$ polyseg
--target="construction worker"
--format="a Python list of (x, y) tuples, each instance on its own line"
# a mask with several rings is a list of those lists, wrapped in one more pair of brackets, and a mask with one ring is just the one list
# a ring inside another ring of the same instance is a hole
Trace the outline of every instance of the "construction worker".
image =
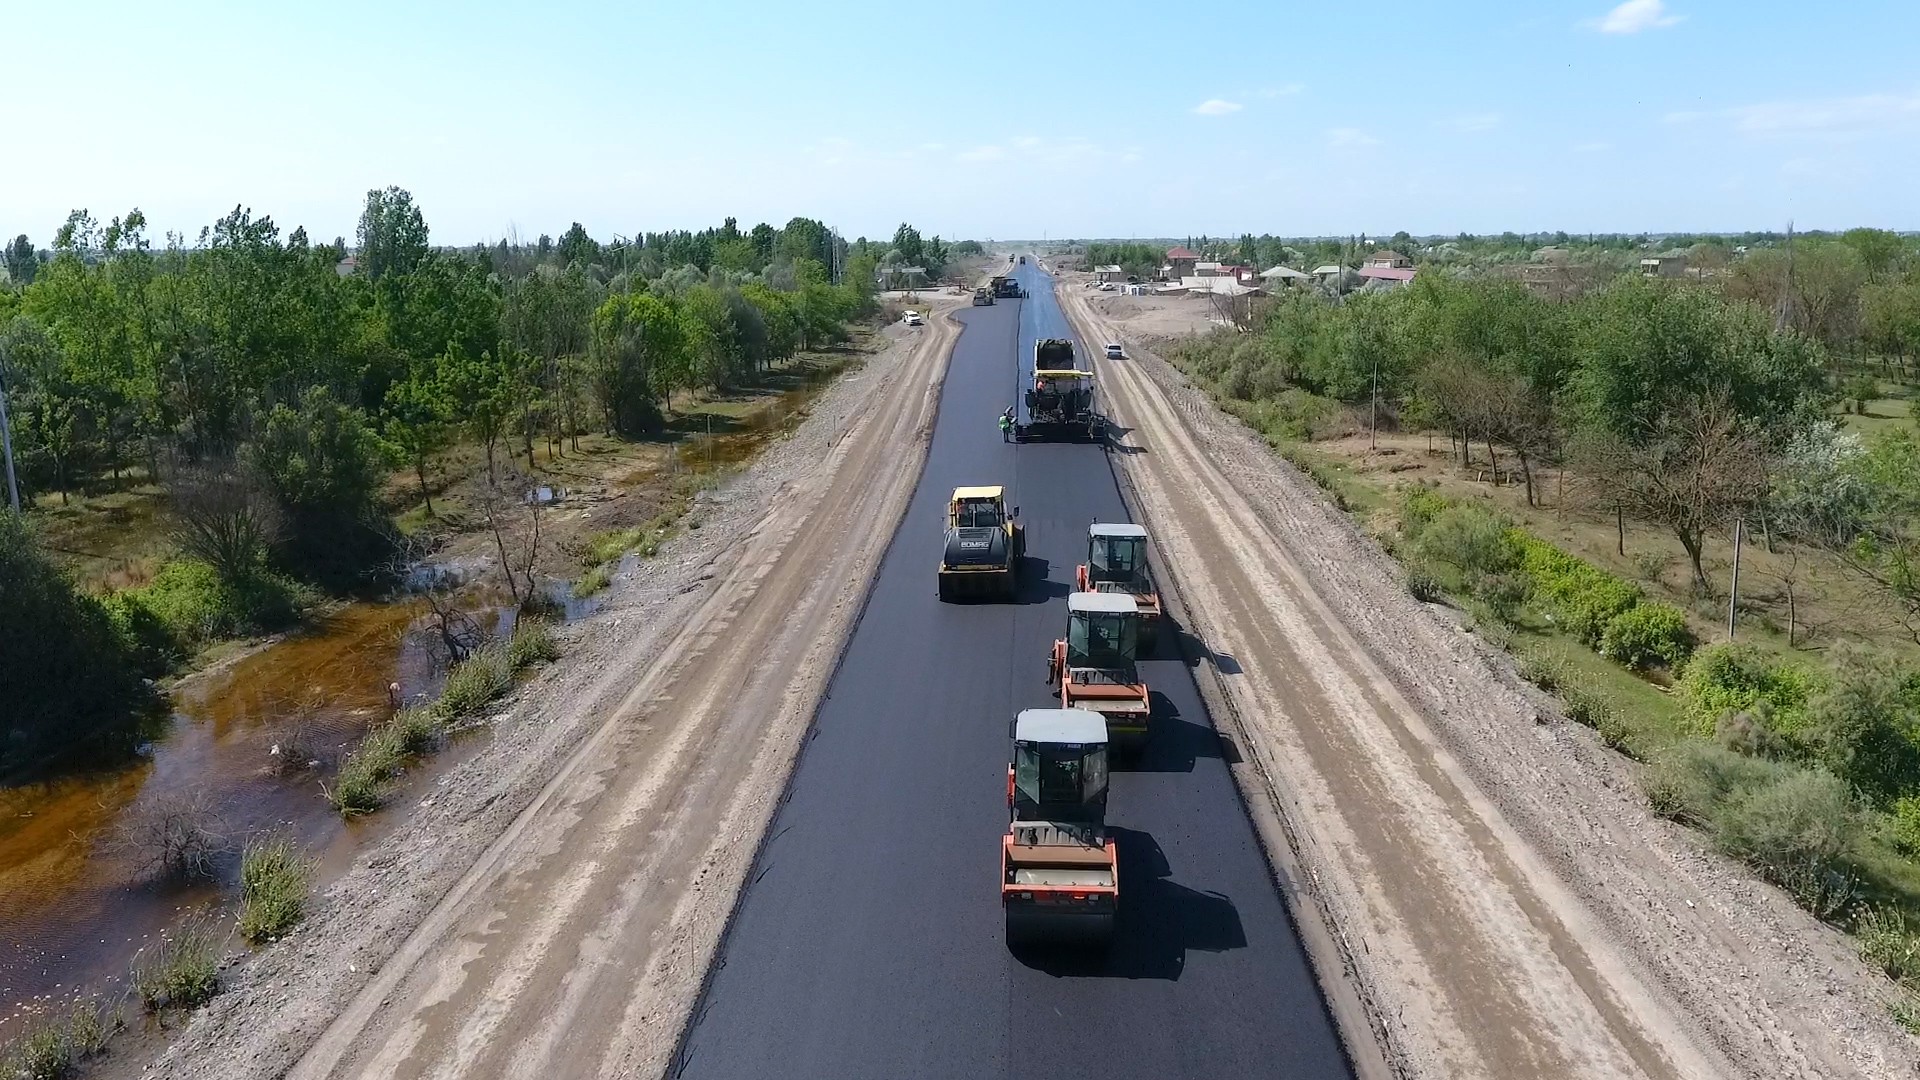
[(1003, 442), (1009, 441), (1015, 424), (1015, 409), (1011, 405), (999, 416), (999, 426), (1003, 436)]

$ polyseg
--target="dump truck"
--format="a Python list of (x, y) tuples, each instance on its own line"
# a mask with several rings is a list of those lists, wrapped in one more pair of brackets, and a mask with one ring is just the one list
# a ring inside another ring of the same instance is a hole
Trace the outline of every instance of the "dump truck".
[(1015, 521), (1019, 508), (1008, 511), (1002, 486), (980, 486), (954, 488), (948, 507), (944, 546), (938, 573), (938, 594), (942, 601), (985, 598), (1016, 599), (1018, 591), (1018, 563), (1024, 555), (1024, 529)]
[(1111, 940), (1119, 902), (1117, 845), (1104, 826), (1108, 781), (1108, 723), (1096, 712), (1074, 709), (1032, 709), (1019, 712), (1011, 726), (1013, 753), (1008, 772), (1009, 829), (1003, 838), (1001, 894), (1008, 945), (1063, 944), (1105, 945)]
[(1017, 441), (1088, 438), (1097, 441), (1106, 435), (1106, 420), (1095, 408), (1094, 373), (1076, 368), (1072, 342), (1067, 339), (1048, 338), (1036, 341), (1031, 383), (1024, 396), (1029, 418), (1015, 429)]
[(1019, 283), (1016, 279), (1006, 276), (994, 276), (989, 283), (995, 297), (1017, 299), (1022, 297), (1023, 293)]
[(995, 298), (990, 288), (984, 287), (974, 289), (972, 300), (972, 306), (989, 306), (995, 304)]
[(1076, 568), (1077, 591), (1124, 594), (1134, 598), (1140, 619), (1139, 644), (1141, 649), (1150, 652), (1158, 640), (1162, 616), (1161, 601), (1147, 561), (1148, 536), (1143, 526), (1129, 523), (1101, 523), (1096, 521), (1089, 525), (1087, 561)]
[(1149, 690), (1137, 669), (1140, 612), (1131, 595), (1107, 592), (1075, 592), (1068, 597), (1068, 636), (1055, 641), (1048, 660), (1048, 683), (1059, 684), (1062, 708), (1095, 710), (1107, 720), (1110, 738), (1118, 750), (1136, 751), (1147, 741), (1151, 708)]

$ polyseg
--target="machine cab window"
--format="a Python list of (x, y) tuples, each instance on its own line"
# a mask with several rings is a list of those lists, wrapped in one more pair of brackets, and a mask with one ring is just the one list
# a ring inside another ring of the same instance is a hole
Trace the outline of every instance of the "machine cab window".
[(990, 528), (999, 527), (1004, 523), (999, 500), (979, 498), (968, 498), (960, 500), (955, 509), (956, 527), (968, 528), (985, 527)]
[(1089, 568), (1093, 580), (1099, 582), (1130, 582), (1136, 578), (1145, 561), (1145, 536), (1120, 536), (1096, 534), (1091, 537)]
[(1104, 746), (1020, 743), (1015, 747), (1015, 782), (1018, 793), (1027, 801), (1042, 807), (1063, 808), (1095, 804), (1104, 794), (1108, 784), (1107, 752)]
[(1115, 669), (1131, 665), (1137, 657), (1138, 622), (1136, 605), (1131, 597), (1109, 593), (1077, 594), (1070, 598), (1069, 624), (1066, 651), (1067, 665), (1076, 668)]

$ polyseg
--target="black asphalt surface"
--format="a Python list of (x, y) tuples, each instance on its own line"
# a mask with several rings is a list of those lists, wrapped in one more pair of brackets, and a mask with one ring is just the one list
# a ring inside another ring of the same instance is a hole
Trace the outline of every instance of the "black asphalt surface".
[[(706, 1078), (1018, 1078), (1335, 1077), (1352, 1075), (1294, 929), (1274, 886), (1188, 669), (1176, 658), (1144, 663), (1158, 725), (1140, 762), (1112, 777), (1108, 820), (1118, 830), (1122, 899), (1116, 942), (1104, 958), (1008, 952), (997, 892), (1011, 718), (1020, 709), (1058, 704), (1045, 681), (1045, 654), (1065, 626), (1065, 602), (1090, 520), (1129, 520), (1103, 448), (1089, 444), (1003, 444), (995, 418), (1014, 398), (1037, 336), (1072, 337), (1045, 276), (1029, 265), (1019, 272), (1030, 298), (959, 310), (965, 329), (953, 357), (924, 474), (822, 708), (681, 1052), (679, 1076)], [(1026, 527), (1029, 562), (1020, 604), (942, 605), (935, 596), (945, 503), (954, 486), (1005, 483)]]

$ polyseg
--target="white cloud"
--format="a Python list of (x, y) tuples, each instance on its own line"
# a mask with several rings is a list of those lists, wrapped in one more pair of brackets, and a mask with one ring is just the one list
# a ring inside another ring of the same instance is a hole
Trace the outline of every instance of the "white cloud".
[(983, 145), (957, 154), (957, 160), (965, 162), (987, 162), (1004, 160), (1007, 155), (1004, 149), (996, 145)]
[(1043, 142), (1040, 138), (1035, 136), (1027, 135), (1014, 138), (1011, 143), (1016, 147), (1025, 149), (1039, 146)]
[(1381, 140), (1360, 129), (1351, 127), (1340, 127), (1327, 130), (1330, 145), (1337, 148), (1366, 147), (1380, 144)]
[(1804, 138), (1837, 142), (1920, 131), (1920, 92), (1901, 94), (1880, 93), (1845, 97), (1769, 102), (1708, 111), (1691, 110), (1670, 113), (1663, 119), (1672, 124), (1691, 124), (1712, 120), (1726, 121), (1733, 131), (1757, 138)]
[(1496, 112), (1477, 113), (1457, 115), (1438, 122), (1438, 126), (1460, 133), (1467, 133), (1487, 131), (1499, 126), (1503, 121), (1502, 115)]
[(1205, 101), (1194, 107), (1191, 111), (1197, 115), (1208, 116), (1224, 116), (1241, 110), (1244, 106), (1238, 103), (1215, 98)]
[(1585, 25), (1606, 34), (1634, 34), (1650, 29), (1672, 27), (1685, 17), (1668, 13), (1663, 0), (1626, 0), (1602, 17), (1588, 21)]

